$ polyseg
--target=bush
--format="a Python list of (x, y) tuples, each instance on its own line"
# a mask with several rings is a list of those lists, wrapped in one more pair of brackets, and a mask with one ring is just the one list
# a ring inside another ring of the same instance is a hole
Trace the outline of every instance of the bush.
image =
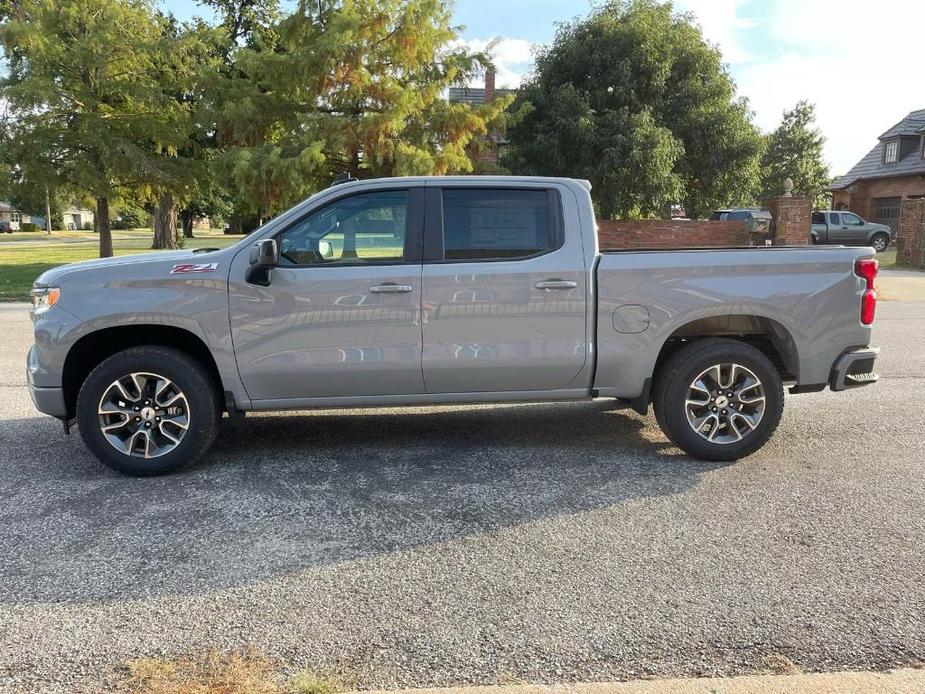
[(20, 224), (20, 231), (25, 232), (34, 232), (39, 230), (39, 227), (35, 223), (29, 222), (24, 222)]

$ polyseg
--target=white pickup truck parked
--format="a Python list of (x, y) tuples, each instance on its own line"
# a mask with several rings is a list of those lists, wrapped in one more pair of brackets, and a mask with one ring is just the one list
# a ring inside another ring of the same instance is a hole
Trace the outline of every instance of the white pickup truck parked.
[(759, 449), (781, 419), (785, 384), (794, 392), (839, 390), (873, 383), (877, 350), (869, 347), (876, 296), (872, 287), (877, 267), (871, 248), (774, 247), (691, 250), (600, 251), (589, 183), (570, 179), (514, 177), (389, 178), (349, 183), (321, 191), (225, 250), (166, 252), (77, 263), (48, 271), (36, 281), (33, 292), (34, 343), (27, 364), (31, 392), (38, 409), (71, 425), (75, 420), (88, 447), (106, 464), (127, 474), (148, 475), (176, 470), (209, 450), (224, 410), (232, 419), (247, 411), (501, 401), (584, 401), (597, 397), (620, 398), (644, 414), (652, 403), (659, 424), (673, 442), (696, 458), (731, 461)]

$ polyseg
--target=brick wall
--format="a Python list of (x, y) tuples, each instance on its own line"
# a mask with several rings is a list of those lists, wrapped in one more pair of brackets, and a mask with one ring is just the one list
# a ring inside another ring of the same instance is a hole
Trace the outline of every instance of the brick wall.
[(766, 208), (771, 214), (773, 219), (772, 226), (772, 236), (775, 245), (806, 245), (810, 243), (811, 237), (811, 222), (812, 202), (809, 198), (780, 196), (771, 198), (764, 201)]
[(925, 199), (904, 200), (900, 221), (897, 242), (897, 263), (914, 266), (925, 269)]
[(598, 235), (601, 250), (614, 250), (660, 248), (687, 248), (710, 247), (747, 246), (749, 239), (744, 221), (725, 221), (617, 220), (598, 220)]
[(860, 181), (843, 190), (833, 191), (833, 209), (846, 209), (856, 213), (868, 221), (879, 222), (877, 217), (875, 199), (880, 198), (899, 197), (904, 199), (912, 196), (925, 195), (925, 176), (917, 175)]

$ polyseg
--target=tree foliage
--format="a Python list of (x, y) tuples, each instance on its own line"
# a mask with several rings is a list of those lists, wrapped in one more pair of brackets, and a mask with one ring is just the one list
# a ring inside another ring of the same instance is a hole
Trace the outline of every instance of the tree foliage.
[(570, 176), (590, 179), (598, 213), (607, 217), (650, 217), (663, 214), (671, 203), (682, 202), (689, 214), (702, 214), (717, 206), (725, 206), (751, 199), (756, 185), (761, 137), (751, 122), (746, 101), (735, 97), (735, 87), (716, 48), (707, 43), (689, 15), (675, 14), (671, 4), (650, 0), (610, 1), (597, 8), (588, 18), (561, 25), (551, 45), (537, 52), (535, 71), (523, 87), (520, 98), (533, 107), (509, 132), (511, 146), (503, 163), (515, 173)]
[(360, 178), (382, 176), (468, 172), (473, 167), (467, 150), (485, 143), (490, 133), (501, 130), (510, 98), (477, 107), (445, 101), (446, 87), (462, 82), (487, 65), (487, 57), (449, 46), (457, 34), (450, 25), (450, 8), (444, 0), (313, 0), (300, 2), (294, 12), (273, 25), (272, 46), (266, 46), (264, 33), (253, 36), (252, 45), (238, 49), (233, 56), (235, 70), (226, 72), (212, 86), (209, 98), (219, 142), (225, 149), (220, 163), (242, 212), (262, 217), (273, 214), (345, 173)]
[(185, 110), (179, 101), (166, 97), (163, 89), (164, 67), (175, 49), (151, 3), (146, 0), (18, 0), (5, 6), (0, 35), (9, 63), (8, 76), (2, 84), (2, 98), (6, 99), (12, 112), (9, 156), (21, 170), (24, 178), (86, 191), (96, 199), (101, 256), (112, 255), (109, 227), (109, 200), (125, 188), (162, 184), (171, 175), (165, 165), (168, 158), (174, 156), (183, 139)]
[(804, 100), (797, 103), (794, 108), (785, 112), (781, 124), (767, 138), (766, 147), (761, 159), (761, 190), (763, 196), (780, 195), (783, 191), (783, 181), (789, 177), (794, 185), (793, 194), (813, 198), (815, 206), (827, 206), (828, 200), (825, 189), (832, 179), (829, 168), (823, 157), (825, 139), (816, 125), (814, 105)]

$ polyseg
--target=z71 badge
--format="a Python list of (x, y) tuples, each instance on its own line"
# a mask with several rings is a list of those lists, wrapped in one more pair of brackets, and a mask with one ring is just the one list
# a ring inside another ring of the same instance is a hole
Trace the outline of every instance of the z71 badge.
[(170, 271), (170, 274), (202, 273), (213, 272), (217, 269), (219, 263), (203, 263), (199, 264), (191, 263), (175, 264)]

